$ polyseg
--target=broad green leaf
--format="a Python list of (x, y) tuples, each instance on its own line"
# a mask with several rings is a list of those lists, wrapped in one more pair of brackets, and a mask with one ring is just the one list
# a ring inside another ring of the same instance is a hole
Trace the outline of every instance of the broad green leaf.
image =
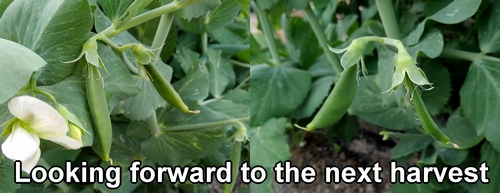
[(220, 5), (214, 10), (209, 12), (208, 17), (208, 23), (206, 24), (206, 28), (208, 32), (212, 32), (222, 27), (233, 20), (235, 16), (239, 13), (240, 9), (237, 2), (234, 0), (221, 0), (221, 5)]
[(401, 103), (399, 106), (397, 103), (384, 104), (382, 101), (382, 95), (380, 89), (379, 83), (376, 81), (375, 76), (367, 76), (367, 78), (360, 78), (359, 83), (359, 87), (357, 90), (356, 96), (348, 112), (352, 114), (356, 115), (373, 124), (392, 129), (400, 130), (412, 128), (421, 124), (417, 119), (417, 114), (407, 99), (404, 99), (404, 94), (396, 93), (392, 93), (398, 96)]
[(334, 76), (324, 76), (313, 81), (312, 86), (311, 84), (311, 89), (306, 99), (290, 116), (297, 119), (304, 118), (312, 116), (315, 111), (324, 101), (328, 95), (331, 87), (334, 82)]
[(491, 53), (500, 51), (500, 35), (497, 33), (500, 29), (500, 23), (495, 19), (500, 17), (500, 2), (494, 1), (489, 5), (490, 9), (482, 14), (477, 20), (478, 24), (478, 34), (479, 44), (480, 48), (483, 53)]
[(74, 70), (76, 63), (63, 63), (63, 61), (70, 61), (76, 58), (80, 53), (82, 44), (88, 39), (88, 34), (92, 27), (92, 20), (89, 5), (87, 0), (47, 0), (41, 1), (19, 0), (11, 3), (0, 19), (0, 38), (4, 38), (19, 43), (32, 50), (46, 61), (47, 65), (37, 71), (37, 83), (43, 85), (49, 85), (60, 81), (70, 75)]
[(333, 67), (327, 60), (325, 55), (321, 55), (323, 56), (318, 57), (314, 64), (311, 65), (308, 69), (308, 71), (311, 75), (314, 78), (332, 75), (334, 75), (334, 71)]
[(236, 88), (227, 92), (222, 98), (225, 99), (230, 100), (235, 103), (247, 105), (251, 104), (250, 103), (250, 96), (249, 92), (241, 89)]
[[(113, 110), (112, 114), (123, 114), (128, 118), (132, 120), (144, 120), (151, 116), (155, 109), (165, 105), (166, 102), (158, 93), (148, 77), (133, 75), (133, 84), (135, 84), (130, 86), (139, 87), (141, 91), (138, 95), (119, 102)], [(162, 74), (166, 79), (167, 81), (171, 79), (172, 70), (169, 66), (161, 64), (157, 65), (157, 66)]]
[(500, 140), (496, 140), (500, 137), (500, 128), (497, 126), (500, 125), (500, 98), (500, 72), (497, 67), (500, 63), (500, 59), (484, 57), (475, 61), (470, 65), (468, 73), (460, 92), (461, 105), (465, 115), (476, 129), (477, 135), (484, 135), (494, 148), (500, 151)]
[(39, 88), (52, 94), (56, 98), (57, 102), (63, 105), (80, 120), (85, 130), (82, 136), (82, 141), (84, 146), (88, 146), (92, 145), (94, 138), (93, 126), (91, 118), (88, 107), (86, 89), (86, 77), (80, 70), (69, 77), (58, 83), (50, 86), (44, 86)]
[(358, 18), (358, 16), (354, 14), (350, 14), (345, 17), (340, 21), (337, 24), (335, 28), (336, 30), (337, 35), (337, 39), (340, 41), (344, 41), (348, 39), (349, 36), (348, 31), (351, 26), (355, 23)]
[(424, 32), (425, 24), (428, 20), (433, 20), (440, 23), (449, 24), (455, 24), (463, 21), (472, 16), (477, 10), (481, 4), (481, 0), (455, 0), (432, 15), (426, 18), (404, 39), (405, 45), (413, 45), (417, 43)]
[(178, 46), (176, 53), (174, 57), (180, 62), (182, 69), (185, 73), (189, 73), (188, 72), (191, 67), (200, 63), (199, 56), (199, 54), (195, 52), (194, 52), (187, 48), (182, 46), (180, 46), (179, 48)]
[(411, 46), (407, 49), (409, 53), (415, 60), (420, 52), (425, 54), (426, 56), (430, 58), (434, 58), (438, 57), (441, 53), (444, 45), (443, 37), (440, 31), (436, 29), (432, 28), (425, 33), (417, 44), (413, 46)]
[(0, 92), (0, 104), (6, 102), (10, 98), (16, 94), (22, 87), (26, 86), (29, 81), (31, 76), (34, 71), (44, 66), (47, 63), (41, 57), (29, 49), (15, 42), (0, 38), (0, 69), (4, 69), (0, 71), (0, 82), (3, 86), (2, 87), (2, 92)]
[(134, 84), (133, 79), (128, 70), (123, 63), (119, 57), (107, 46), (100, 44), (98, 48), (98, 52), (105, 66), (106, 66), (107, 72), (104, 69), (100, 68), (100, 73), (103, 78), (104, 82), (104, 87), (107, 99), (108, 99), (108, 106), (110, 110), (113, 110), (116, 105), (120, 102), (126, 99), (136, 95), (140, 93), (140, 88)]
[(250, 155), (250, 165), (254, 166), (258, 165), (267, 168), (272, 167), (279, 161), (284, 161), (290, 159), (290, 151), (286, 139), (287, 137), (284, 133), (286, 122), (286, 118), (275, 119), (277, 118), (270, 118), (266, 123), (259, 127), (253, 128), (251, 132)]
[(74, 161), (79, 154), (80, 154), (82, 149), (72, 150), (68, 150), (62, 149), (64, 150), (56, 150), (44, 151), (42, 155), (42, 157), (49, 165), (54, 166), (65, 166), (66, 161)]
[[(134, 1), (135, 0), (98, 0), (99, 3), (103, 9), (104, 12), (111, 21), (114, 22), (121, 16), (125, 14), (125, 12)], [(140, 1), (142, 0), (138, 0), (136, 1)]]
[(216, 8), (220, 5), (221, 5), (221, 0), (205, 0), (189, 6), (188, 6), (174, 12), (175, 15), (181, 17), (190, 21), (191, 19), (200, 17), (208, 11), (214, 10)]
[(250, 103), (251, 113), (251, 126), (257, 126), (262, 124), (272, 117), (280, 117), (289, 114), (299, 106), (304, 101), (311, 86), (311, 75), (306, 71), (295, 69), (284, 64), (276, 67), (272, 67), (265, 65), (251, 66), (250, 87), (250, 91), (251, 99)]
[(237, 45), (244, 44), (249, 45), (250, 30), (247, 22), (232, 22), (234, 23), (229, 23), (223, 27), (217, 30), (212, 32), (212, 34), (216, 40), (220, 43), (225, 44), (239, 44)]
[(450, 165), (458, 165), (464, 161), (467, 158), (468, 154), (468, 150), (466, 149), (462, 149), (448, 148), (444, 146), (439, 142), (438, 141), (434, 141), (433, 145), (435, 149), (435, 150), (439, 155), (445, 164)]
[(15, 0), (0, 0), (0, 17), (1, 17), (6, 8)]
[(221, 57), (222, 51), (209, 49), (207, 51), (208, 61), (207, 66), (210, 77), (209, 82), (210, 86), (209, 90), (212, 96), (219, 98), (223, 93), (226, 89), (232, 87), (235, 83), (235, 74), (231, 64), (228, 59)]
[(308, 68), (315, 62), (317, 58), (322, 52), (319, 47), (318, 42), (314, 33), (310, 27), (302, 18), (298, 17), (293, 17), (288, 20), (284, 13), (282, 16), (282, 27), (284, 31), (286, 40), (286, 44), (285, 45), (290, 56), (294, 61), (300, 64), (303, 68)]
[(500, 154), (492, 144), (488, 142), (486, 142), (482, 145), (481, 150), (481, 160), (478, 164), (478, 168), (482, 163), (487, 163), (485, 164), (489, 167), (489, 171), (487, 173), (487, 176), (490, 182), (491, 183), (477, 183), (477, 187), (480, 193), (481, 192), (495, 192), (499, 190), (500, 188), (500, 183), (495, 183), (500, 180), (500, 159), (499, 161)]
[[(116, 28), (119, 28), (131, 19), (140, 13), (148, 4), (152, 2), (152, 0), (135, 0), (127, 9), (118, 19), (116, 22)], [(122, 2), (124, 1), (120, 1), (120, 3)]]
[(433, 142), (433, 138), (428, 135), (422, 134), (412, 134), (405, 135), (401, 137), (400, 136), (400, 140), (395, 147), (391, 149), (391, 159), (397, 159), (414, 153), (422, 150), (432, 143)]
[(250, 0), (235, 0), (238, 4), (240, 7), (241, 11), (245, 13), (245, 15), (249, 17), (250, 15)]
[(209, 93), (209, 77), (207, 68), (204, 64), (198, 63), (200, 64), (192, 65), (186, 77), (172, 84), (174, 88), (186, 103), (191, 102), (196, 102), (201, 101), (207, 98)]
[[(478, 136), (474, 127), (470, 122), (468, 118), (464, 117), (462, 113), (462, 109), (459, 108), (450, 116), (446, 124), (446, 128), (441, 131), (450, 138), (450, 141), (459, 145), (460, 149), (467, 149), (472, 147), (476, 145), (481, 142), (485, 137), (481, 135)], [(453, 146), (449, 145), (450, 149)]]

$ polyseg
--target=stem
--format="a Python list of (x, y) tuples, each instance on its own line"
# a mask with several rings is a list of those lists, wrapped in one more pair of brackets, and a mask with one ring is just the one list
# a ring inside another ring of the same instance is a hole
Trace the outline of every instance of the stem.
[(378, 9), (378, 12), (381, 18), (387, 37), (393, 38), (396, 39), (401, 39), (400, 34), (394, 11), (393, 5), (392, 4), (392, 0), (376, 0), (376, 4)]
[(230, 60), (231, 63), (237, 66), (243, 67), (245, 68), (249, 68), (251, 67), (250, 64), (245, 63), (235, 60)]
[[(69, 188), (69, 186), (63, 181), (59, 182), (61, 183), (52, 183), (60, 189), (63, 191), (61, 192), (68, 192)], [(50, 166), (46, 161), (44, 158), (40, 158), (38, 162), (38, 164), (42, 166), (47, 169), (51, 167)]]
[(244, 117), (242, 118), (232, 119), (228, 120), (224, 120), (220, 121), (203, 123), (195, 124), (184, 125), (168, 127), (168, 128), (163, 131), (165, 131), (170, 132), (177, 131), (181, 131), (200, 130), (215, 127), (228, 125), (233, 124), (237, 124), (238, 122), (242, 122), (249, 121), (250, 119), (250, 117)]
[(495, 60), (497, 60), (499, 59), (494, 57), (478, 54), (480, 53), (476, 53), (464, 51), (446, 48), (444, 49), (443, 49), (440, 55), (440, 57), (449, 58), (460, 59), (469, 61), (473, 62), (477, 60), (482, 57), (488, 57), (495, 58)]
[(152, 114), (147, 120), (147, 121), (150, 131), (151, 135), (155, 135), (160, 133), (160, 128), (158, 124), (156, 113), (154, 110)]
[(280, 65), (281, 61), (278, 52), (274, 37), (274, 31), (268, 17), (264, 10), (263, 10), (257, 5), (255, 5), (255, 9), (256, 9), (259, 22), (260, 23), (267, 41), (271, 54), (273, 61), (274, 66)]
[(36, 93), (40, 94), (48, 98), (52, 103), (57, 104), (57, 102), (55, 98), (49, 93), (38, 88), (34, 88), (32, 91)]
[(163, 45), (168, 36), (173, 20), (174, 17), (173, 14), (165, 14), (161, 16), (158, 27), (156, 32), (152, 43), (151, 48), (154, 49), (153, 52), (155, 54), (156, 58), (152, 64), (156, 64), (162, 51)]
[(206, 53), (208, 49), (208, 40), (207, 27), (206, 27), (209, 22), (209, 12), (210, 14), (209, 10), (204, 16), (204, 23), (203, 32), (201, 34), (201, 40), (202, 50), (202, 54), (206, 54)]
[(150, 20), (160, 16), (164, 14), (170, 13), (188, 6), (202, 1), (204, 0), (184, 0), (180, 2), (179, 2), (175, 0), (175, 1), (144, 13), (140, 15), (136, 16), (127, 22), (122, 26), (119, 28), (115, 29), (115, 25), (112, 25), (105, 30), (101, 32), (103, 34), (108, 37), (112, 37), (117, 34), (121, 32), (146, 22)]
[(250, 76), (249, 76), (241, 82), (241, 83), (235, 88), (240, 89), (245, 86), (246, 86), (248, 81), (250, 80)]
[(35, 90), (36, 88), (36, 78), (35, 73), (37, 72), (33, 72), (30, 78), (29, 85), (31, 92), (31, 94), (34, 98), (35, 96), (34, 88)]
[(115, 43), (107, 37), (105, 35), (101, 35), (98, 39), (103, 42), (105, 43), (118, 53), (119, 56), (122, 61), (128, 69), (131, 72), (135, 74), (139, 74), (137, 67), (130, 62), (126, 55), (124, 51), (124, 49)]
[(314, 33), (318, 40), (320, 45), (322, 48), (330, 64), (332, 64), (335, 71), (335, 77), (339, 77), (341, 72), (343, 71), (343, 68), (340, 63), (338, 58), (336, 57), (334, 53), (330, 51), (328, 47), (328, 43), (329, 41), (327, 40), (325, 35), (318, 22), (318, 20), (311, 8), (312, 7), (308, 6), (305, 9), (306, 15), (312, 28)]

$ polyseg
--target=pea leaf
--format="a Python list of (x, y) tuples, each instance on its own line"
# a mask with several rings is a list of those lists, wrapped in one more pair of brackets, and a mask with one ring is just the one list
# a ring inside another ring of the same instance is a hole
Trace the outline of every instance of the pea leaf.
[(333, 85), (334, 81), (334, 77), (332, 76), (325, 76), (315, 80), (312, 84), (309, 94), (306, 99), (291, 115), (291, 117), (299, 119), (308, 117), (312, 116), (316, 109), (321, 105), (328, 95), (331, 87)]
[(500, 164), (498, 160), (498, 157), (500, 157), (500, 154), (492, 144), (488, 142), (486, 142), (482, 145), (481, 150), (481, 157), (479, 165), (483, 163), (486, 163), (489, 168), (488, 175), (487, 175), (490, 181), (490, 183), (478, 183), (477, 186), (479, 192), (493, 192), (497, 191), (500, 187), (500, 183), (491, 183), (494, 182), (498, 182), (499, 179), (500, 181)]
[[(152, 2), (152, 0), (135, 0), (127, 9), (118, 19), (116, 22), (116, 28), (118, 28), (125, 24), (127, 22), (140, 13), (140, 11), (144, 9), (148, 4)], [(122, 2), (124, 1), (120, 1), (120, 3)]]
[(207, 66), (210, 77), (209, 84), (210, 82), (210, 92), (215, 98), (219, 98), (226, 89), (233, 86), (235, 82), (235, 74), (229, 61), (221, 56), (222, 51), (209, 49), (207, 52), (208, 60)]
[(306, 97), (311, 85), (311, 77), (309, 72), (289, 67), (284, 64), (276, 67), (272, 67), (265, 65), (251, 66), (250, 79), (251, 84), (250, 87), (250, 91), (251, 99), (250, 104), (251, 118), (251, 126), (261, 125), (270, 118), (283, 116), (289, 114), (301, 104)]
[(401, 139), (394, 148), (391, 149), (391, 159), (396, 159), (401, 158), (422, 150), (432, 143), (433, 142), (433, 138), (428, 135), (422, 134), (410, 134), (400, 137)]
[(6, 101), (14, 95), (23, 87), (28, 83), (33, 72), (38, 69), (44, 66), (47, 63), (41, 57), (29, 49), (15, 42), (14, 42), (0, 38), (0, 58), (2, 59), (0, 62), (0, 69), (5, 69), (0, 72), (0, 83), (2, 83), (2, 92), (0, 92), (0, 104)]
[(89, 5), (87, 0), (53, 0), (41, 1), (19, 0), (11, 3), (0, 19), (0, 38), (4, 38), (19, 43), (32, 50), (46, 61), (47, 65), (37, 71), (37, 83), (43, 85), (49, 85), (60, 81), (70, 75), (74, 70), (76, 63), (63, 63), (63, 61), (70, 61), (76, 58), (80, 53), (82, 44), (88, 39), (88, 33), (92, 27), (92, 20)]
[(235, 0), (238, 4), (240, 7), (241, 11), (245, 13), (245, 15), (250, 16), (250, 0)]
[(478, 34), (479, 44), (480, 48), (483, 53), (491, 53), (500, 51), (500, 37), (497, 32), (500, 30), (500, 24), (494, 19), (500, 17), (500, 2), (496, 1), (493, 1), (490, 10), (483, 12), (478, 20), (477, 19), (478, 25)]
[(253, 167), (258, 165), (267, 168), (272, 167), (279, 161), (284, 161), (290, 159), (290, 153), (287, 141), (284, 132), (286, 124), (286, 118), (281, 118), (277, 119), (275, 118), (271, 118), (265, 123), (261, 127), (252, 128), (250, 132), (251, 132), (250, 154), (252, 155), (250, 158), (250, 163)]
[(416, 45), (408, 47), (408, 51), (409, 53), (415, 60), (420, 52), (424, 53), (427, 57), (431, 58), (435, 58), (439, 56), (441, 54), (444, 44), (443, 37), (440, 31), (436, 29), (432, 28), (425, 33), (421, 39)]
[(218, 6), (215, 10), (211, 11), (208, 15), (208, 22), (206, 26), (208, 32), (212, 32), (222, 27), (233, 20), (235, 16), (239, 13), (240, 9), (237, 2), (234, 0), (221, 0), (221, 5)]
[(220, 4), (221, 6), (221, 0), (205, 0), (198, 3), (188, 6), (176, 11), (174, 15), (181, 17), (190, 21), (191, 19), (200, 17), (208, 11), (213, 10), (219, 6)]
[(460, 102), (464, 112), (476, 129), (477, 135), (484, 135), (494, 148), (500, 151), (500, 141), (496, 139), (500, 136), (500, 128), (497, 126), (500, 125), (500, 119), (497, 118), (500, 116), (500, 98), (496, 96), (500, 96), (500, 71), (498, 71), (498, 66), (500, 63), (500, 59), (488, 57), (481, 57), (473, 62), (470, 67), (463, 85), (460, 90)]
[(299, 63), (302, 67), (307, 68), (313, 64), (318, 56), (321, 52), (315, 35), (308, 24), (301, 18), (297, 17), (292, 17), (289, 21), (284, 14), (282, 17), (282, 25), (285, 35), (286, 41), (285, 45), (290, 56), (295, 62)]
[[(485, 137), (481, 135), (478, 136), (474, 127), (469, 120), (469, 119), (463, 116), (461, 107), (450, 116), (446, 124), (446, 127), (441, 131), (450, 138), (450, 141), (459, 145), (460, 149), (467, 149), (472, 147), (476, 145), (481, 142)], [(448, 145), (448, 147), (452, 148), (452, 145)]]
[[(114, 22), (121, 16), (125, 14), (126, 10), (134, 3), (134, 0), (98, 0), (99, 3), (109, 19)], [(137, 0), (140, 1), (142, 0)]]
[(468, 154), (468, 150), (466, 149), (462, 149), (448, 148), (444, 146), (439, 142), (438, 141), (434, 141), (433, 145), (437, 154), (440, 156), (444, 163), (448, 164), (449, 165), (458, 165), (464, 161), (467, 158)]

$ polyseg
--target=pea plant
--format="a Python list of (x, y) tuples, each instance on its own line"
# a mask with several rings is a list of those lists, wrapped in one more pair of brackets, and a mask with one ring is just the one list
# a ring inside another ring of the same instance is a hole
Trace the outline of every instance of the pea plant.
[[(259, 165), (271, 170), (276, 162), (290, 159), (289, 145), (301, 143), (305, 132), (322, 132), (348, 142), (356, 136), (359, 130), (358, 119), (380, 127), (380, 137), (386, 140), (390, 138), (397, 138), (397, 145), (391, 149), (391, 159), (403, 163), (418, 154), (417, 166), (458, 167), (478, 166), (485, 161), (491, 169), (487, 176), (491, 182), (499, 181), (498, 172), (500, 166), (496, 160), (500, 156), (499, 119), (500, 74), (498, 70), (500, 45), (499, 30), (500, 2), (484, 0), (408, 1), (403, 0), (329, 1), (314, 0), (310, 1), (255, 0), (254, 7), (257, 17), (259, 31), (251, 33), (251, 71), (250, 102), (251, 122), (251, 165)], [(456, 184), (449, 181), (438, 183), (433, 176), (429, 184), (392, 184), (391, 192), (406, 192), (411, 189), (420, 192), (452, 191), (471, 192), (494, 192), (498, 190), (499, 183)], [(269, 180), (255, 187), (260, 192), (269, 192), (273, 186), (273, 181)]]
[[(131, 174), (128, 169), (133, 161), (141, 161), (141, 167), (172, 166), (223, 166), (227, 159), (232, 161), (233, 181), (222, 185), (223, 192), (231, 192), (234, 187), (240, 161), (248, 160), (249, 91), (250, 56), (249, 33), (249, 1), (245, 0), (50, 0), (44, 1), (9, 0), (0, 2), (0, 84), (0, 131), (2, 131), (0, 161), (0, 192), (209, 192), (208, 183), (130, 182)], [(35, 167), (58, 168), (73, 167), (121, 167), (120, 185), (111, 188), (105, 182), (91, 183), (80, 169), (76, 175), (80, 183), (51, 182), (14, 184), (15, 169), (13, 160), (18, 160), (22, 165), (22, 177), (28, 177)], [(162, 178), (149, 173), (155, 179)]]

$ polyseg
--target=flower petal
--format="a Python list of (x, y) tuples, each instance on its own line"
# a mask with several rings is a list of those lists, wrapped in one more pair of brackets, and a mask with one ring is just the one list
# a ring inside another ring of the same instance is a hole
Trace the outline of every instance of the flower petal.
[(19, 160), (23, 162), (30, 159), (34, 155), (39, 151), (39, 147), (40, 141), (38, 137), (35, 133), (31, 133), (21, 127), (19, 123), (14, 125), (12, 132), (6, 140), (1, 147), (3, 154), (10, 159), (15, 160)]
[(11, 99), (8, 104), (9, 111), (15, 116), (25, 123), (30, 128), (24, 128), (38, 134), (42, 134), (49, 133), (52, 135), (65, 135), (68, 131), (68, 127), (67, 122), (57, 111), (57, 110), (48, 104), (41, 100), (30, 96), (21, 96)]
[(39, 134), (39, 137), (43, 139), (49, 140), (60, 145), (65, 147), (69, 149), (77, 149), (82, 147), (82, 144), (78, 141), (65, 135), (47, 135)]
[(38, 162), (40, 158), (41, 152), (39, 148), (38, 148), (34, 155), (32, 157), (25, 161), (22, 161), (22, 170), (28, 173), (35, 167)]

